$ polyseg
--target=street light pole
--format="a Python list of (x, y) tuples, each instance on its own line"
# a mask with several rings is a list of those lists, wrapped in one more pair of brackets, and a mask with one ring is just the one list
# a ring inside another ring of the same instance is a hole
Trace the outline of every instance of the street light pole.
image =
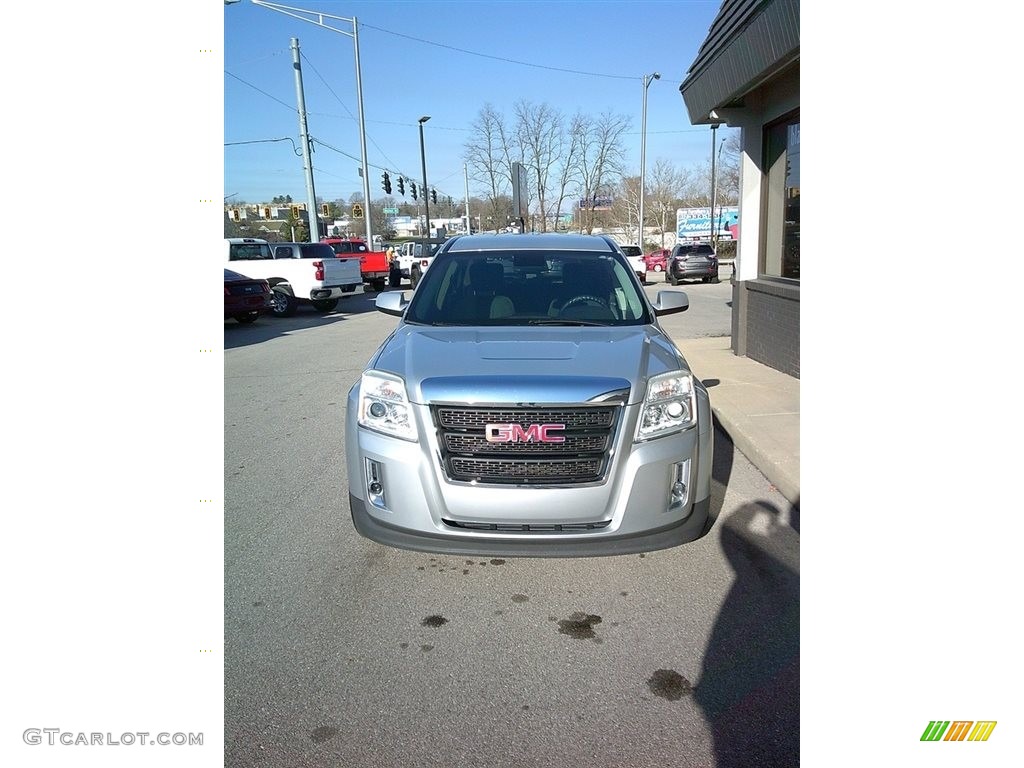
[(643, 239), (644, 217), (645, 179), (645, 155), (647, 100), (647, 90), (652, 79), (660, 79), (660, 73), (656, 72), (649, 75), (644, 75), (643, 80), (642, 122), (641, 143), (640, 184), (638, 239), (638, 244), (642, 252), (644, 249)]
[[(713, 157), (712, 200), (712, 247), (715, 248), (717, 244), (717, 240), (721, 223), (721, 214), (716, 221), (715, 217), (715, 210), (717, 203), (717, 172)], [(725, 139), (724, 137), (718, 145), (717, 157), (718, 161), (717, 165), (721, 166), (721, 152), (724, 147)]]
[[(253, 4), (263, 7), (350, 37), (354, 40), (359, 126), (360, 124), (360, 135), (363, 190), (364, 199), (363, 204), (366, 228), (366, 236), (368, 247), (372, 249), (372, 218), (370, 208), (369, 173), (367, 158), (365, 125), (361, 81), (361, 74), (358, 32), (358, 23), (356, 17), (349, 18), (281, 5), (263, 0), (252, 0)], [(352, 33), (325, 23), (324, 19), (337, 20), (352, 24)], [(314, 201), (314, 210), (310, 213), (311, 217), (316, 215)], [(300, 14), (307, 14), (315, 18), (308, 18)]]
[(430, 116), (424, 116), (418, 119), (421, 154), (422, 176), (422, 195), (425, 213), (425, 236), (429, 238), (430, 234), (429, 204), (425, 158), (424, 138), (423, 127), (424, 123), (430, 119)]
[(710, 201), (711, 205), (710, 209), (709, 228), (709, 243), (714, 247), (715, 224), (714, 213), (716, 191), (716, 171), (715, 162), (716, 140), (716, 132), (720, 124), (714, 123), (711, 126), (711, 184), (712, 188)]

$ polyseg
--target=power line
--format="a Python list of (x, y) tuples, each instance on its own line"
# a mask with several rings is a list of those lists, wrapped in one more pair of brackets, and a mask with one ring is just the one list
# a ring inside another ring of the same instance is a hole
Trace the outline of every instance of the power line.
[[(352, 119), (355, 119), (345, 102), (341, 100), (335, 92), (304, 53), (301, 56), (309, 65), (320, 79), (323, 84), (328, 90), (343, 107)], [(387, 161), (393, 165), (397, 165), (384, 151), (371, 135), (365, 134), (369, 140), (384, 158)]]
[(286, 137), (282, 138), (265, 140), (255, 140), (236, 142), (225, 142), (224, 146), (230, 146), (250, 144), (261, 143), (271, 143), (283, 141), (288, 141), (292, 143), (292, 147), (295, 154), (301, 156), (301, 152), (297, 147), (294, 140), (290, 137)]
[(225, 74), (233, 78), (264, 95), (285, 107), (291, 111), (293, 111), (295, 107), (286, 103), (248, 82), (228, 71), (224, 70)]
[(640, 80), (635, 76), (628, 76), (589, 72), (549, 66), (537, 64), (481, 53), (431, 41), (396, 32), (362, 22), (360, 26), (368, 28), (429, 45), (456, 51), (461, 53), (518, 65), (553, 71), (603, 78), (629, 80)]

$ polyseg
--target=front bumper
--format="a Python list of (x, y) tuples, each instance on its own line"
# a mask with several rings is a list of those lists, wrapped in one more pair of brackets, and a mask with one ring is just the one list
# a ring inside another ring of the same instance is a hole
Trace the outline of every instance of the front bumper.
[(468, 536), (451, 537), (443, 534), (427, 533), (396, 527), (382, 521), (369, 512), (366, 502), (349, 493), (349, 502), (354, 527), (362, 536), (382, 544), (402, 549), (454, 555), (492, 556), (563, 557), (609, 556), (630, 554), (674, 547), (698, 539), (709, 531), (715, 520), (710, 513), (710, 497), (696, 503), (691, 513), (686, 519), (657, 530), (624, 535), (555, 540), (521, 541), (503, 538)]
[[(354, 526), (361, 535), (387, 545), (422, 551), (459, 554), (555, 557), (615, 555), (672, 547), (702, 537), (714, 522), (709, 503), (712, 451), (711, 410), (705, 394), (699, 400), (698, 428), (644, 442), (633, 444), (638, 407), (625, 407), (607, 472), (601, 482), (582, 485), (544, 487), (466, 483), (450, 480), (442, 469), (437, 435), (427, 406), (413, 405), (420, 438), (416, 443), (387, 436), (359, 427), (354, 418), (346, 418), (346, 450), (350, 507)], [(682, 503), (672, 503), (670, 488), (675, 465), (686, 462), (683, 480), (687, 489)], [(370, 502), (368, 461), (383, 487), (382, 496)], [(349, 395), (348, 414), (357, 414), (358, 384)]]

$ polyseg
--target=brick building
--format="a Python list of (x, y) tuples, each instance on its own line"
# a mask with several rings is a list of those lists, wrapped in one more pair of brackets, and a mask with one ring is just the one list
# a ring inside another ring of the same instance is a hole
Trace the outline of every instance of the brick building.
[(692, 125), (724, 125), (741, 128), (740, 232), (733, 288), (732, 321), (732, 351), (800, 378), (800, 143), (799, 0), (725, 0), (680, 89)]

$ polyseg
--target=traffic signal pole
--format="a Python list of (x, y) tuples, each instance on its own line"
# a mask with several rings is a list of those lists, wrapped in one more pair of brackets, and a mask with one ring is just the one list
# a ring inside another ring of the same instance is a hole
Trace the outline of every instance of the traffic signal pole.
[(319, 234), (315, 193), (312, 169), (312, 164), (304, 98), (299, 51), (299, 42), (297, 38), (291, 38), (291, 44), (296, 82), (297, 98), (299, 117), (300, 137), (302, 148), (308, 201), (307, 206), (310, 238), (310, 242), (319, 242)]

